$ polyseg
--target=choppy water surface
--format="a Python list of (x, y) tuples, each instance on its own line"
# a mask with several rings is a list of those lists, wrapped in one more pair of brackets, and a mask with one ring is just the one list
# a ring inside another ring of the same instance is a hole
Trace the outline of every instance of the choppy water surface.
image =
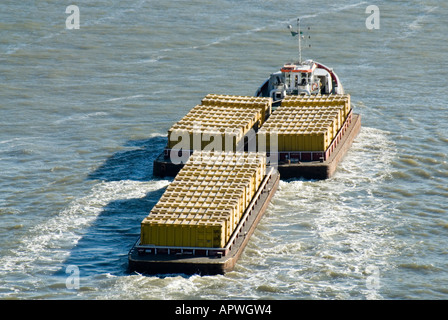
[[(445, 94), (448, 76), (446, 40), (448, 4), (438, 1), (379, 2), (380, 30), (368, 30), (365, 23), (367, 2), (346, 0), (335, 3), (295, 1), (136, 1), (129, 3), (107, 0), (93, 2), (77, 1), (80, 12), (80, 30), (65, 29), (66, 6), (46, 0), (33, 4), (4, 0), (0, 6), (0, 297), (4, 299), (434, 299), (448, 299), (448, 207), (448, 132)], [(269, 74), (297, 56), (296, 43), (285, 28), (299, 17), (311, 28), (311, 46), (302, 54), (335, 68), (352, 100), (356, 112), (362, 115), (362, 130), (334, 177), (325, 181), (284, 180), (234, 271), (224, 276), (185, 276), (151, 277), (126, 273), (127, 253), (139, 235), (140, 223), (171, 181), (152, 178), (152, 162), (166, 144), (166, 130), (209, 93), (251, 95)], [(80, 289), (68, 290), (66, 267), (72, 265), (80, 269)]]

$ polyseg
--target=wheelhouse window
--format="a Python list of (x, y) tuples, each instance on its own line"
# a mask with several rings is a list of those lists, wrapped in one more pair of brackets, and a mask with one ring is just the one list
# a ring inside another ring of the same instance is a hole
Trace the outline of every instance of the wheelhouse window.
[(292, 87), (291, 78), (291, 73), (289, 72), (288, 71), (285, 75), (285, 77), (286, 85), (290, 88)]
[(302, 86), (306, 85), (309, 81), (308, 77), (308, 73), (301, 73), (301, 84)]

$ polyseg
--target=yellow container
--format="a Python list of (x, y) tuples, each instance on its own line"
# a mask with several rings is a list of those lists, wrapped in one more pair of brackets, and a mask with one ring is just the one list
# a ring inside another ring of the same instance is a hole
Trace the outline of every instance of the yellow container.
[(141, 233), (140, 238), (141, 236), (141, 244), (149, 244), (156, 243), (158, 242), (157, 237), (157, 231), (152, 230), (152, 222), (150, 219), (146, 218), (141, 222)]
[(195, 229), (196, 233), (195, 243), (190, 246), (196, 247), (217, 247), (215, 248), (225, 247), (226, 241), (228, 240), (225, 234), (225, 222), (221, 220), (208, 221), (206, 220), (201, 220), (197, 221), (191, 221), (195, 223), (189, 225), (193, 229)]
[(177, 238), (179, 239), (176, 246), (180, 246), (180, 247), (184, 246), (188, 247), (192, 247), (196, 245), (196, 237), (197, 229), (192, 227), (188, 224), (180, 220), (179, 225), (180, 231), (179, 229), (180, 236)]
[(298, 132), (296, 129), (295, 131), (288, 134), (289, 142), (290, 140), (289, 147), (289, 151), (295, 151), (299, 150), (298, 138)]
[(231, 107), (238, 107), (246, 109), (258, 109), (260, 112), (260, 124), (264, 122), (267, 117), (271, 112), (272, 108), (272, 98), (256, 98), (248, 96), (237, 96), (215, 95), (209, 94), (202, 100), (202, 104), (207, 106), (214, 105), (226, 106)]
[(313, 142), (312, 140), (312, 136), (311, 132), (307, 131), (303, 133), (303, 149), (298, 151), (311, 151), (312, 149)]
[(242, 186), (239, 186), (235, 184), (234, 184), (230, 187), (223, 187), (221, 188), (221, 192), (215, 196), (215, 198), (216, 202), (212, 204), (215, 208), (217, 204), (228, 200), (229, 198), (233, 200), (237, 200), (238, 201), (237, 206), (239, 214), (240, 217), (243, 212), (244, 212), (247, 205), (246, 206), (247, 195), (246, 188)]
[(284, 136), (281, 132), (278, 136), (278, 149), (279, 151), (283, 151), (285, 146), (285, 141)]
[(152, 220), (151, 222), (147, 220), (142, 222), (141, 235), (141, 244), (176, 247), (224, 247), (229, 237), (226, 228), (226, 222), (224, 218), (220, 217), (218, 218), (203, 220), (180, 220), (158, 221)]
[(169, 231), (169, 226), (174, 220), (167, 219), (165, 220), (155, 217), (150, 218), (146, 218), (142, 221), (141, 228), (141, 244), (153, 244), (163, 246), (167, 246), (170, 240), (169, 238), (173, 236), (173, 233)]
[(287, 148), (285, 148), (285, 151), (293, 151), (297, 150), (297, 143), (295, 138), (297, 134), (296, 133), (295, 131), (291, 131), (287, 133), (286, 132), (285, 136), (287, 140), (288, 144), (287, 143)]
[(235, 223), (235, 211), (233, 208), (223, 205), (213, 209), (210, 209), (208, 214), (201, 220), (208, 223), (206, 224), (212, 224), (218, 221), (218, 222), (223, 223), (224, 232), (225, 240), (229, 239), (232, 233), (236, 226)]

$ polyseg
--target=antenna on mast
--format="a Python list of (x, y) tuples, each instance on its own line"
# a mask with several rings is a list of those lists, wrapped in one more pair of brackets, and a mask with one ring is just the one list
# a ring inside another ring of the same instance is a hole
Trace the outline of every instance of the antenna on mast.
[[(311, 40), (311, 36), (309, 34), (308, 36), (308, 40), (310, 41)], [(308, 32), (310, 32), (310, 27), (308, 27)], [(308, 48), (311, 48), (311, 44), (307, 45), (310, 47)]]

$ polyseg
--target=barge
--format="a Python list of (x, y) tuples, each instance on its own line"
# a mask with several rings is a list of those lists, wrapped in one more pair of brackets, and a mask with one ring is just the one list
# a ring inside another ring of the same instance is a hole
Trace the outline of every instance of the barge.
[(233, 269), (276, 191), (280, 178), (328, 179), (335, 173), (337, 166), (349, 149), (361, 128), (361, 116), (353, 112), (349, 95), (345, 91), (334, 70), (312, 60), (301, 61), (300, 26), (298, 19), (298, 31), (291, 33), (299, 38), (299, 60), (285, 65), (263, 82), (253, 96), (243, 96), (208, 94), (180, 120), (169, 129), (167, 146), (154, 162), (154, 177), (175, 177), (161, 198), (141, 224), (141, 236), (128, 253), (129, 271), (147, 274), (223, 274)]
[[(279, 173), (273, 168), (266, 168), (264, 156), (255, 155), (263, 161), (251, 161), (251, 154), (231, 153), (211, 153), (195, 152), (167, 189), (161, 199), (142, 222), (141, 235), (128, 254), (129, 271), (147, 274), (198, 274), (202, 275), (223, 274), (232, 270), (267, 208), (279, 184)], [(229, 156), (232, 158), (230, 163), (226, 160)], [(211, 163), (208, 159), (215, 159)]]

